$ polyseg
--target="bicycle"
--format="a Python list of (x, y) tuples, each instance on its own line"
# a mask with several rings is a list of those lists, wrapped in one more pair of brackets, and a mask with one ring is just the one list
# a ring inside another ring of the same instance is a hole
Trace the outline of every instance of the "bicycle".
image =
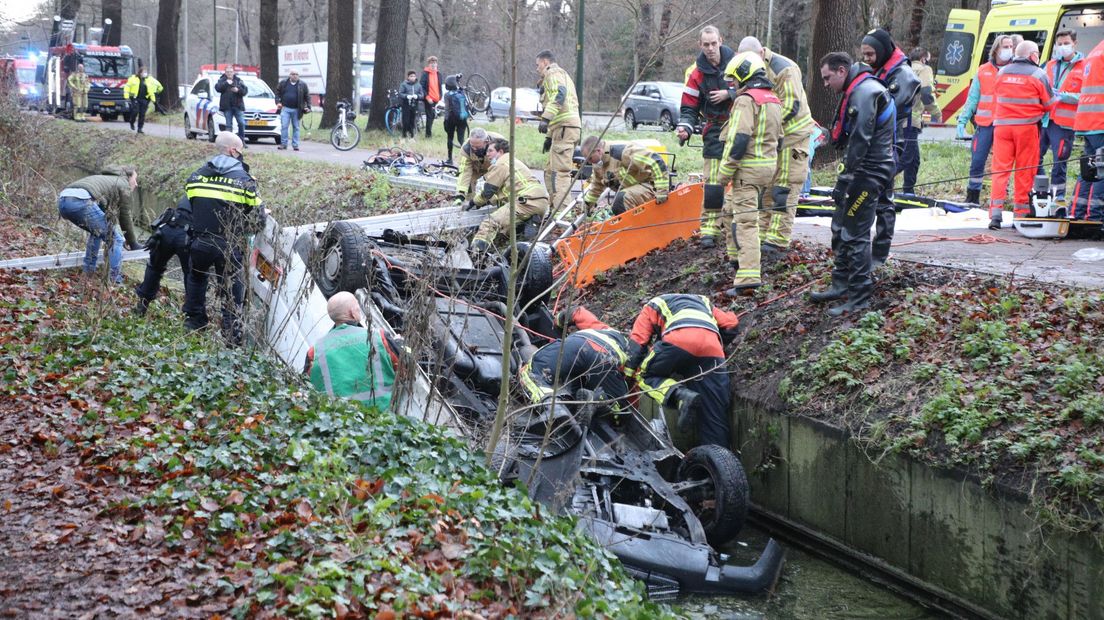
[(486, 112), (489, 106), (491, 89), (489, 83), (485, 77), (478, 73), (472, 74), (465, 80), (463, 80), (463, 73), (457, 74), (457, 82), (460, 83), (462, 79), (464, 83), (459, 86), (459, 90), (463, 93), (467, 101), (468, 107), (473, 113), (482, 113)]
[(364, 160), (362, 167), (365, 170), (373, 170), (379, 172), (390, 172), (393, 166), (398, 165), (416, 165), (421, 163), (425, 157), (422, 154), (411, 151), (398, 146), (380, 148), (373, 154), (368, 159)]
[(339, 151), (347, 151), (356, 147), (359, 143), (361, 136), (360, 130), (355, 123), (356, 114), (352, 109), (351, 103), (347, 100), (342, 100), (337, 103), (338, 119), (331, 132), (330, 139), (331, 144)]
[(390, 136), (402, 135), (402, 107), (404, 98), (408, 100), (408, 105), (415, 106), (415, 136), (424, 132), (426, 118), (422, 107), (413, 95), (400, 96), (396, 90), (388, 90), (388, 97), (389, 106), (385, 114), (385, 126)]
[(412, 161), (407, 158), (399, 158), (392, 162), (388, 168), (388, 173), (394, 176), (422, 176), (434, 178), (455, 180), (459, 175), (459, 168), (455, 165), (442, 162), (434, 163), (423, 163)]

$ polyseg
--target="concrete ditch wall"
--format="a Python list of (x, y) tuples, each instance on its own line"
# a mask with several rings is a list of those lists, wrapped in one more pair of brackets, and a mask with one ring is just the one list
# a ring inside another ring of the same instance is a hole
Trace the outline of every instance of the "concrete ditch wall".
[(868, 563), (899, 576), (967, 610), (984, 617), (1038, 619), (1045, 618), (1104, 619), (1104, 552), (1089, 536), (1044, 530), (1030, 518), (1031, 508), (1025, 496), (985, 488), (963, 472), (936, 469), (904, 456), (887, 454), (875, 464), (844, 431), (815, 420), (765, 412), (747, 403), (737, 403), (733, 412), (734, 439), (749, 478), (753, 502), (769, 516), (819, 534), (829, 545), (839, 545), (866, 557)]

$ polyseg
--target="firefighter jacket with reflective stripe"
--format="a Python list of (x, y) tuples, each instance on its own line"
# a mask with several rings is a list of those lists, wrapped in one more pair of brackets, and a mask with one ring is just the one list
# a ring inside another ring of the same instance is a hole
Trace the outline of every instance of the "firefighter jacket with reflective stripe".
[(82, 93), (87, 94), (92, 86), (86, 73), (74, 72), (68, 76), (67, 82), (71, 91), (75, 93)]
[(510, 182), (509, 156), (503, 153), (484, 176), (484, 183), (483, 190), (475, 200), (476, 205), (481, 206), (488, 204), (500, 206), (509, 204), (511, 188), (519, 201), (524, 200), (528, 202), (543, 203), (546, 210), (548, 205), (548, 194), (543, 185), (535, 179), (529, 168), (520, 159), (515, 159), (515, 169), (514, 182)]
[(782, 108), (780, 100), (768, 88), (749, 88), (735, 98), (726, 128), (725, 149), (726, 158), (721, 168), (721, 182), (726, 183), (731, 180), (758, 186), (768, 186), (772, 181), (777, 167), (778, 145), (782, 132)]
[(652, 184), (657, 193), (666, 194), (670, 188), (670, 181), (667, 164), (661, 155), (639, 143), (631, 142), (624, 145), (613, 145), (606, 148), (600, 161), (594, 165), (590, 184), (583, 200), (589, 204), (595, 204), (605, 189), (615, 184), (622, 189), (640, 184)]
[[(471, 192), (476, 181), (490, 169), (490, 161), (486, 154), (486, 146), (484, 147), (482, 156), (474, 151), (470, 139), (461, 147), (458, 166), (459, 170), (457, 185), (457, 192), (466, 196)], [(505, 138), (499, 134), (493, 132), (487, 132), (488, 138), (488, 143)]]
[[(995, 92), (997, 75), (1000, 69), (989, 61), (979, 67), (975, 81), (971, 86), (971, 97), (975, 88), (977, 89), (977, 99), (976, 108), (971, 118), (978, 127), (987, 127), (993, 124), (995, 108)], [(969, 100), (963, 111), (962, 120), (959, 124), (963, 125), (971, 119), (968, 111), (969, 107)]]
[(635, 320), (630, 337), (630, 368), (637, 368), (644, 357), (646, 347), (657, 337), (696, 356), (705, 357), (725, 357), (719, 330), (735, 329), (739, 320), (735, 314), (715, 308), (708, 296), (681, 294), (664, 294), (651, 299), (642, 309)]
[(551, 63), (545, 70), (541, 83), (542, 89), (542, 102), (543, 108), (542, 119), (548, 121), (550, 129), (561, 127), (581, 128), (581, 120), (575, 86), (572, 79), (565, 70), (555, 63)]
[(1079, 97), (1084, 77), (1083, 70), (1084, 55), (1076, 53), (1071, 61), (1052, 59), (1046, 64), (1046, 73), (1057, 99), (1054, 109), (1045, 117), (1042, 124), (1046, 127), (1051, 121), (1066, 129), (1072, 129), (1076, 118)]
[(1101, 41), (1083, 61), (1083, 78), (1074, 129), (1080, 134), (1104, 132), (1104, 41)]
[(813, 132), (814, 125), (803, 84), (800, 67), (791, 60), (766, 48), (764, 54), (768, 78), (774, 85), (774, 92), (781, 102), (782, 124), (782, 148), (790, 148), (807, 152), (809, 139)]
[(1044, 70), (1026, 59), (1016, 58), (998, 72), (995, 90), (996, 107), (994, 114), (994, 126), (1025, 125), (1039, 124), (1054, 102), (1053, 92)]
[(382, 330), (372, 330), (369, 347), (369, 331), (363, 327), (340, 323), (324, 336), (310, 352), (310, 379), (314, 388), (334, 396), (344, 397), (368, 403), (382, 411), (390, 407), (397, 360)]
[[(720, 48), (720, 62), (718, 66), (713, 66), (703, 53), (699, 53), (696, 63), (685, 83), (680, 106), (680, 119), (678, 125), (692, 134), (700, 124), (703, 143), (703, 156), (707, 159), (723, 159), (723, 136), (720, 129), (728, 119), (731, 107), (731, 100), (735, 95), (735, 90), (730, 88), (722, 73), (735, 55), (734, 51), (723, 44)], [(731, 97), (716, 105), (710, 100), (709, 95), (714, 90), (728, 90)]]
[(185, 185), (186, 194), (192, 206), (193, 215), (192, 232), (195, 236), (212, 236), (225, 238), (244, 239), (245, 235), (257, 233), (263, 223), (263, 212), (257, 194), (256, 184), (241, 162), (231, 157), (219, 154), (191, 175)]

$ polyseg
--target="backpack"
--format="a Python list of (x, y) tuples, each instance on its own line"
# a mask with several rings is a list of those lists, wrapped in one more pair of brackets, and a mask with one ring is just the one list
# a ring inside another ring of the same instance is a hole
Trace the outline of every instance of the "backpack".
[(446, 95), (450, 98), (449, 113), (449, 121), (455, 123), (462, 123), (467, 121), (470, 115), (468, 110), (466, 98), (460, 91), (451, 91)]

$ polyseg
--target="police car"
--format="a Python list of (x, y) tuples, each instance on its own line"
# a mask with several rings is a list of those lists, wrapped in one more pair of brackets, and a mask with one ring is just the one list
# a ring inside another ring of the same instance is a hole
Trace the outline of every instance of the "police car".
[[(213, 143), (218, 132), (227, 129), (227, 122), (219, 107), (220, 94), (214, 90), (222, 71), (202, 71), (185, 97), (184, 110), (184, 130), (187, 139), (203, 136)], [(237, 75), (244, 83), (248, 90), (245, 99), (245, 137), (251, 143), (263, 138), (273, 140), (280, 145), (280, 121), (273, 92), (254, 72), (238, 71)]]

